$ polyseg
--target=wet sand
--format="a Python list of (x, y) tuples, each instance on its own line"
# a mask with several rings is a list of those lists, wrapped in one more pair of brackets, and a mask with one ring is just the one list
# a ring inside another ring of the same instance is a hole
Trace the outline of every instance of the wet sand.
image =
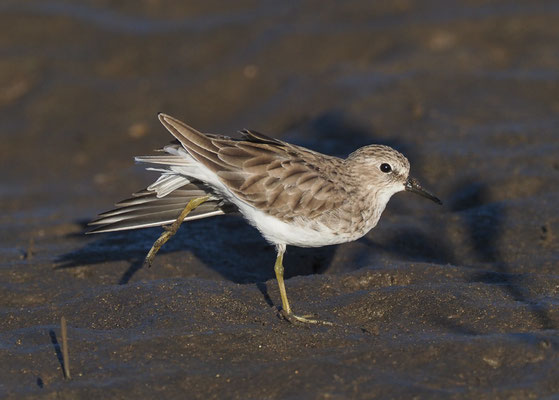
[[(7, 1), (0, 5), (0, 113), (1, 222), (0, 239), (0, 397), (10, 399), (37, 398), (294, 398), (457, 398), (502, 399), (548, 398), (559, 393), (559, 52), (559, 8), (556, 2), (507, 1), (417, 2), (252, 2), (184, 4), (153, 1), (36, 1)], [(294, 309), (333, 322), (335, 327), (291, 325), (278, 317), (277, 308), (281, 303), (273, 273), (274, 249), (239, 217), (225, 216), (186, 224), (158, 255), (152, 268), (142, 268), (142, 260), (161, 229), (88, 236), (83, 234), (87, 221), (156, 178), (132, 162), (133, 155), (148, 154), (171, 139), (155, 116), (161, 110), (205, 131), (227, 134), (246, 127), (341, 157), (363, 144), (380, 143), (394, 146), (409, 157), (414, 175), (446, 202), (443, 208), (406, 192), (393, 197), (377, 228), (355, 243), (317, 249), (288, 248), (285, 260), (288, 292)], [(71, 380), (63, 379), (60, 322), (63, 315), (68, 322)]]

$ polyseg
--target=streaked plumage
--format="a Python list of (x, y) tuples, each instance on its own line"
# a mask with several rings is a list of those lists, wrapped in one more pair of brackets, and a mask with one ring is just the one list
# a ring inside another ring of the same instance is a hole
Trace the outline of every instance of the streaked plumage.
[[(280, 263), (286, 245), (305, 247), (316, 247), (353, 241), (363, 236), (376, 225), (390, 197), (398, 191), (409, 190), (439, 202), (435, 197), (421, 188), (417, 181), (409, 177), (409, 162), (402, 154), (387, 146), (373, 145), (360, 148), (345, 159), (326, 155), (251, 131), (244, 130), (240, 139), (201, 133), (178, 120), (165, 114), (159, 114), (159, 120), (178, 141), (163, 148), (161, 155), (136, 157), (136, 161), (153, 165), (149, 169), (162, 173), (157, 181), (131, 198), (118, 203), (116, 209), (102, 214), (90, 224), (96, 226), (91, 232), (105, 232), (170, 224), (176, 219), (190, 200), (209, 195), (209, 199), (191, 212), (184, 221), (239, 211), (271, 243), (277, 246)], [(281, 295), (285, 310), (290, 313), (289, 306)]]

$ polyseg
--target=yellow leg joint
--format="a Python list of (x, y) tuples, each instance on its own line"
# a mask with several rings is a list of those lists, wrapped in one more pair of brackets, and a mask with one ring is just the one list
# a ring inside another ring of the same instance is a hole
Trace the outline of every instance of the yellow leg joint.
[(157, 240), (153, 244), (144, 261), (144, 265), (151, 267), (153, 260), (157, 253), (160, 249), (171, 237), (175, 235), (183, 221), (187, 217), (190, 212), (208, 200), (209, 200), (210, 196), (206, 196), (198, 198), (190, 200), (186, 206), (176, 220), (169, 226), (164, 226), (164, 231)]

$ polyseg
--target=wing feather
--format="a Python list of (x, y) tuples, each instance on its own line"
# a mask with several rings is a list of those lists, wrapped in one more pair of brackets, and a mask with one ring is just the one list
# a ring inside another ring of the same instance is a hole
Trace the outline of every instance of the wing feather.
[(315, 218), (326, 212), (333, 211), (343, 204), (344, 188), (328, 179), (329, 174), (335, 174), (343, 162), (340, 158), (323, 155), (304, 148), (292, 145), (256, 132), (242, 131), (243, 139), (231, 139), (223, 137), (205, 135), (174, 118), (160, 113), (159, 118), (163, 124), (183, 146), (192, 157), (217, 175), (220, 181), (240, 200), (277, 217), (288, 219), (299, 217)]

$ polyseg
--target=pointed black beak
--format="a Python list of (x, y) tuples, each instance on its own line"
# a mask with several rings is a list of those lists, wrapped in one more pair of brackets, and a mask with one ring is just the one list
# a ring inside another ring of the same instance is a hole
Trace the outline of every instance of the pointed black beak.
[(405, 185), (405, 190), (408, 191), (415, 193), (433, 201), (439, 204), (440, 205), (442, 205), (442, 201), (434, 195), (428, 191), (424, 189), (416, 179), (411, 177), (408, 177), (408, 178)]

